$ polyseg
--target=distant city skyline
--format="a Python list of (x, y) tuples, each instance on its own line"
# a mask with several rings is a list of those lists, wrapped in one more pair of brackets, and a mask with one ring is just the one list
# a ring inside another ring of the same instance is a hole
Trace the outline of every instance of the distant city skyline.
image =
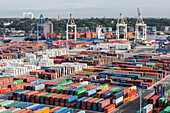
[(122, 13), (124, 18), (125, 17), (137, 17), (137, 7), (139, 7), (143, 17), (145, 18), (149, 17), (158, 18), (170, 18), (170, 14), (169, 13), (170, 9), (169, 4), (170, 4), (170, 0), (1, 0), (0, 5), (1, 3), (0, 12), (0, 18), (22, 18), (22, 13), (25, 12), (30, 12), (34, 13), (35, 17), (35, 18), (39, 18), (40, 14), (44, 14), (44, 17), (53, 18), (58, 18), (58, 14), (62, 18), (69, 18), (69, 14), (72, 13), (74, 18), (87, 18), (96, 17), (103, 18), (101, 17), (112, 18), (118, 18), (120, 13)]

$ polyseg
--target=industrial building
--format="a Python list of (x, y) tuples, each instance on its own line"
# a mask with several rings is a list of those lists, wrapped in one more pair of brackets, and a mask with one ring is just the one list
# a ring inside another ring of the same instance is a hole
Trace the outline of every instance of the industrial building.
[(78, 27), (77, 30), (78, 33), (86, 33), (90, 32), (90, 31), (89, 27)]
[(156, 32), (157, 31), (157, 27), (155, 26), (147, 26), (147, 32)]

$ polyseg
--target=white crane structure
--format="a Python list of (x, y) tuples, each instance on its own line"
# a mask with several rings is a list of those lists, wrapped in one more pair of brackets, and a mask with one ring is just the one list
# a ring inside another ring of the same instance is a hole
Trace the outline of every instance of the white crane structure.
[[(147, 35), (147, 24), (145, 24), (142, 17), (140, 11), (139, 13), (139, 8), (137, 9), (138, 13), (138, 18), (136, 23), (135, 30), (136, 39), (140, 39), (145, 40)], [(140, 37), (139, 36), (139, 32), (140, 34), (139, 28), (142, 28), (143, 32), (142, 34), (142, 38)]]
[(116, 26), (116, 35), (118, 40), (120, 36), (120, 27), (123, 28), (123, 32), (125, 35), (125, 37), (123, 38), (127, 39), (127, 22), (126, 24), (121, 13), (120, 14), (120, 19), (118, 19)]
[(72, 14), (70, 14), (70, 18), (67, 23), (66, 28), (66, 39), (68, 40), (69, 39), (68, 35), (69, 31), (69, 27), (73, 28), (74, 27), (73, 33), (74, 31), (75, 34), (74, 38), (76, 41), (77, 37), (77, 30), (76, 32), (77, 28), (75, 27), (77, 27), (73, 18), (72, 19)]

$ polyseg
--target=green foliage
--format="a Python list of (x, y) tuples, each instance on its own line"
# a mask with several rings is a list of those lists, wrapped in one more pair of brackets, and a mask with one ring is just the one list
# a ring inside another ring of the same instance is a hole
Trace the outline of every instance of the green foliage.
[[(34, 32), (36, 29), (36, 25), (38, 21), (38, 19), (28, 19), (24, 18), (20, 19), (4, 18), (1, 18), (0, 21), (0, 28), (16, 28), (18, 30), (22, 30), (26, 31), (26, 33), (30, 31), (34, 26)], [(95, 30), (98, 25), (102, 25), (104, 27), (112, 27), (114, 31), (116, 28), (117, 19), (109, 18), (92, 18), (88, 19), (75, 19), (75, 21), (77, 25), (77, 27), (88, 27), (91, 29), (89, 30), (95, 31)], [(170, 19), (161, 19), (147, 18), (143, 20), (145, 21), (145, 23), (149, 26), (156, 26), (158, 31), (159, 29), (163, 26), (170, 26)], [(57, 33), (65, 33), (66, 29), (66, 24), (68, 20), (67, 19), (63, 19), (59, 21), (60, 20), (46, 18), (45, 20), (50, 20), (54, 25), (54, 32)], [(135, 26), (136, 20), (135, 18), (128, 18), (125, 20), (128, 24), (128, 26)], [(6, 27), (2, 24), (5, 22), (10, 22), (12, 21), (14, 22), (10, 25)]]

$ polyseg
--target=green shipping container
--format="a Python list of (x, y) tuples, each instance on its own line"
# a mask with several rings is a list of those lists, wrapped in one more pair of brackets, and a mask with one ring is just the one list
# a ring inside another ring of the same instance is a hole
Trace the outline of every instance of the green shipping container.
[(7, 108), (11, 108), (9, 107), (15, 104), (19, 102), (14, 102), (5, 106)]
[(114, 92), (118, 90), (119, 90), (118, 86), (117, 88), (112, 89), (110, 90)]
[(167, 106), (163, 111), (163, 113), (169, 113), (170, 111), (170, 106)]
[(45, 97), (54, 93), (47, 93), (47, 94), (40, 96), (40, 101), (42, 104), (45, 103)]
[(143, 103), (143, 107), (144, 107), (149, 103)]
[(164, 103), (165, 101), (165, 97), (162, 97), (158, 99), (159, 103)]
[(19, 84), (23, 83), (23, 79), (19, 79), (21, 80), (15, 80), (14, 82), (15, 84)]
[(96, 95), (91, 96), (94, 98), (96, 98)]
[(12, 113), (12, 111), (10, 110), (6, 110), (2, 112), (0, 113)]
[(12, 106), (15, 105), (19, 103), (20, 102), (15, 101), (17, 102), (14, 102), (5, 106), (8, 108), (14, 107)]
[(71, 81), (70, 80), (72, 81), (73, 79), (68, 78), (67, 81)]
[(112, 82), (112, 86), (118, 86), (119, 83)]
[(10, 104), (14, 102), (15, 101), (11, 100), (0, 104), (1, 106), (2, 107), (3, 107)]
[(163, 111), (158, 112), (161, 113), (163, 113)]
[(75, 91), (75, 95), (79, 95), (85, 93), (86, 92), (86, 88), (83, 88)]
[(68, 83), (73, 83), (73, 81), (69, 80), (71, 81), (64, 82), (66, 83), (61, 83), (56, 86), (59, 86), (64, 85)]
[(24, 102), (19, 102), (12, 105), (8, 107), (11, 107), (9, 108), (14, 107), (23, 103)]
[(27, 107), (26, 108), (27, 110), (37, 106), (40, 104), (35, 104)]
[(55, 89), (55, 93), (59, 93), (61, 89), (63, 89), (67, 87), (68, 86), (65, 86)]
[(147, 67), (154, 67), (151, 65), (147, 65)]
[(21, 110), (21, 108), (17, 108), (13, 110), (12, 109), (12, 113), (16, 112), (20, 110)]

